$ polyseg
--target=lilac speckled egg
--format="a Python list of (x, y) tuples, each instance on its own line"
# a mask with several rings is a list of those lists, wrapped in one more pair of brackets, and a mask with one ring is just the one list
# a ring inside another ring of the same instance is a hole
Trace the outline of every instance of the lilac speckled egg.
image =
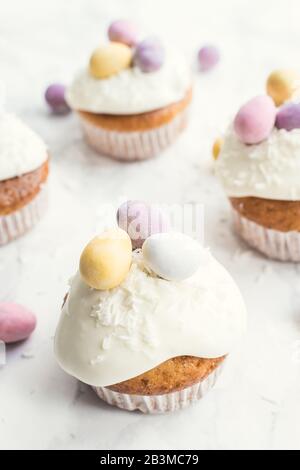
[(69, 112), (70, 111), (70, 107), (68, 105), (65, 100), (65, 86), (61, 84), (57, 83), (54, 83), (49, 86), (46, 90), (45, 95), (45, 99), (51, 110), (56, 114), (65, 114)]
[(154, 72), (160, 69), (163, 64), (165, 60), (165, 50), (162, 44), (158, 38), (152, 37), (144, 40), (137, 45), (133, 60), (135, 65), (139, 67), (144, 73)]
[(216, 46), (210, 45), (206, 45), (201, 48), (198, 53), (198, 60), (200, 67), (201, 71), (207, 71), (211, 69), (217, 65), (220, 60), (220, 54), (219, 50)]
[(20, 341), (25, 339), (29, 337), (34, 330), (36, 326), (36, 316), (30, 311), (26, 308), (18, 304), (9, 302), (0, 303), (0, 340), (6, 343), (12, 343)]
[(125, 44), (131, 47), (136, 45), (138, 41), (139, 33), (137, 26), (133, 22), (126, 20), (121, 19), (115, 21), (110, 24), (108, 31), (108, 36), (111, 41), (118, 42)]
[(119, 207), (117, 214), (117, 221), (120, 228), (126, 231), (131, 238), (133, 249), (141, 248), (145, 240), (150, 236), (157, 233), (161, 233), (170, 231), (170, 226), (171, 226), (169, 218), (157, 205), (149, 205), (141, 201), (127, 201)]
[(278, 129), (284, 129), (288, 131), (295, 129), (300, 129), (300, 103), (291, 103), (283, 106), (281, 108), (278, 112), (276, 118), (276, 122), (275, 124)]
[(236, 133), (241, 141), (246, 144), (257, 144), (268, 138), (275, 124), (276, 112), (276, 108), (272, 99), (266, 95), (262, 95), (254, 98), (241, 107), (236, 116), (234, 122), (234, 128)]

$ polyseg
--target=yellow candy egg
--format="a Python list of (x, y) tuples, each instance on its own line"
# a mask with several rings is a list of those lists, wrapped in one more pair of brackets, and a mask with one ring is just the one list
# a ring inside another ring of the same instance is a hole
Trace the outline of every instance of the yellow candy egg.
[(122, 283), (130, 269), (132, 257), (132, 246), (130, 238), (124, 230), (118, 229), (105, 231), (102, 235), (96, 237), (90, 241), (83, 251), (80, 260), (80, 273), (83, 280), (92, 288), (100, 290), (112, 289)]
[(131, 48), (124, 44), (119, 43), (115, 42), (111, 42), (96, 49), (92, 55), (90, 59), (89, 67), (90, 73), (94, 78), (101, 79), (107, 78), (113, 75), (118, 73), (124, 69), (130, 67), (132, 60), (132, 52)]
[(221, 150), (223, 143), (223, 139), (221, 138), (217, 138), (214, 143), (212, 148), (212, 152), (214, 160), (218, 160), (217, 159)]
[(283, 69), (273, 71), (269, 76), (267, 82), (266, 87), (268, 95), (272, 97), (276, 105), (279, 106), (283, 104), (287, 100), (291, 98), (293, 94), (297, 87), (297, 80), (299, 80), (299, 77), (296, 72), (292, 70)]

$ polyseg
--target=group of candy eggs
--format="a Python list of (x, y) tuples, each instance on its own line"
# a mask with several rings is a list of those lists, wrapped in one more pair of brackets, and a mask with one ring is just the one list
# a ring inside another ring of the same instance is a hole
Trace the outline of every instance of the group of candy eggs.
[(133, 65), (138, 67), (142, 72), (147, 73), (156, 71), (164, 64), (165, 54), (164, 48), (158, 38), (154, 37), (149, 37), (139, 42), (139, 31), (137, 27), (133, 22), (126, 20), (118, 20), (111, 23), (108, 29), (108, 34), (109, 42), (98, 47), (93, 53), (90, 59), (89, 67), (90, 73), (95, 79), (104, 79), (112, 76)]
[(148, 271), (158, 277), (168, 281), (182, 281), (192, 276), (205, 261), (207, 252), (199, 243), (192, 238), (182, 233), (172, 231), (169, 217), (157, 206), (152, 206), (140, 201), (127, 201), (118, 208), (117, 215), (118, 228), (107, 231), (91, 240), (81, 253), (79, 271), (84, 282), (90, 287), (97, 290), (106, 290), (115, 288), (125, 280), (132, 263), (132, 250), (141, 250), (143, 262)]
[[(234, 121), (234, 130), (241, 142), (248, 145), (258, 144), (267, 139), (273, 130), (274, 126), (278, 129), (283, 129), (287, 131), (291, 131), (295, 129), (300, 129), (300, 103), (292, 102), (288, 102), (299, 87), (300, 83), (298, 74), (291, 70), (276, 70), (269, 75), (266, 86), (267, 95), (258, 96), (252, 99), (242, 106), (236, 115)], [(213, 148), (213, 157), (217, 159), (223, 144), (222, 137), (215, 141)]]

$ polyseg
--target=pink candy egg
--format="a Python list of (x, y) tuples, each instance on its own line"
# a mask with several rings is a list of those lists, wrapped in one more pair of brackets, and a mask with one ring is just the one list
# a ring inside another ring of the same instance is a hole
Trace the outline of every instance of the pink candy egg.
[(276, 112), (276, 108), (272, 99), (269, 96), (263, 95), (254, 98), (241, 107), (236, 116), (234, 122), (234, 128), (236, 133), (241, 141), (246, 144), (257, 144), (268, 138), (275, 124)]
[(20, 341), (25, 339), (29, 337), (34, 330), (36, 326), (36, 318), (34, 314), (30, 311), (24, 307), (15, 303), (8, 302), (0, 303), (0, 341), (7, 343), (12, 343)]
[(157, 233), (168, 232), (170, 229), (170, 221), (168, 216), (158, 207), (154, 205), (149, 205), (141, 201), (127, 201), (120, 206), (117, 213), (117, 219), (119, 227), (126, 231), (131, 239), (132, 243), (133, 249), (141, 248), (145, 240), (150, 236)]
[(198, 53), (198, 60), (200, 68), (202, 71), (206, 71), (210, 70), (216, 66), (220, 60), (220, 53), (217, 47), (212, 45), (206, 45), (201, 48)]
[(137, 26), (131, 21), (119, 19), (111, 23), (108, 30), (108, 36), (111, 41), (115, 42), (119, 42), (127, 45), (131, 47), (136, 45), (138, 41), (138, 37), (139, 35)]

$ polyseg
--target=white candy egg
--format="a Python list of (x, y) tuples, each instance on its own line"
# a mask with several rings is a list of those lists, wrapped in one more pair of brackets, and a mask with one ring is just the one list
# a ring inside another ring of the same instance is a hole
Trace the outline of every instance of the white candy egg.
[(159, 276), (164, 279), (172, 281), (181, 281), (188, 278), (194, 274), (202, 264), (206, 263), (209, 255), (207, 251), (196, 241), (190, 237), (181, 233), (171, 232), (167, 233), (155, 234), (146, 239), (143, 245), (142, 250), (143, 255), (146, 266)]

